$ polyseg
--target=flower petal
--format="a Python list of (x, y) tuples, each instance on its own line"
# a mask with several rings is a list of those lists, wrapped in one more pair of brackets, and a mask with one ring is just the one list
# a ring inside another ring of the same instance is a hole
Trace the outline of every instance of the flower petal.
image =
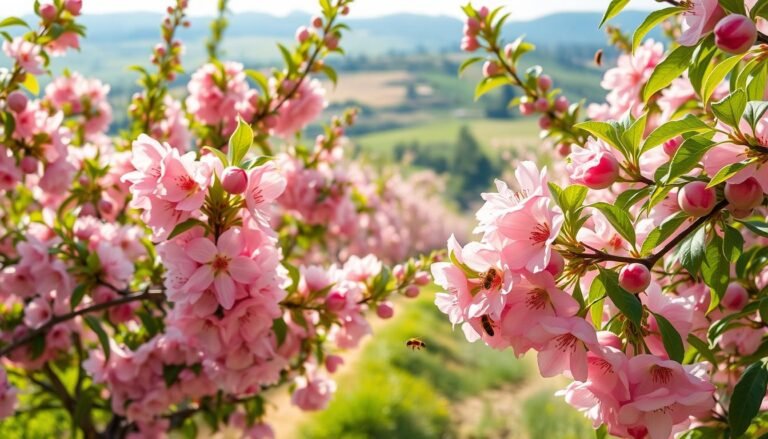
[(213, 260), (213, 259), (217, 253), (217, 249), (213, 242), (205, 238), (196, 238), (189, 242), (186, 248), (186, 252), (189, 257), (195, 261), (203, 264), (208, 263)]

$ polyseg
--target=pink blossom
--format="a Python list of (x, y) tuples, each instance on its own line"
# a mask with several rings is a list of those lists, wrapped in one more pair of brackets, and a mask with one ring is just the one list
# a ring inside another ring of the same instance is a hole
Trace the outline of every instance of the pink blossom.
[(325, 408), (336, 389), (335, 382), (319, 375), (312, 376), (298, 376), (295, 381), (297, 387), (294, 391), (291, 398), (291, 402), (303, 410), (308, 411), (321, 410)]
[(74, 32), (68, 31), (63, 33), (49, 43), (47, 45), (47, 49), (50, 54), (54, 56), (61, 56), (65, 54), (68, 49), (80, 50), (79, 39), (79, 35)]
[(306, 78), (300, 84), (297, 90), (292, 97), (283, 104), (278, 111), (276, 123), (273, 129), (273, 133), (278, 136), (285, 138), (289, 138), (306, 127), (311, 122), (320, 115), (322, 111), (327, 105), (325, 98), (325, 91), (318, 80)]
[(256, 218), (263, 218), (267, 211), (267, 207), (273, 202), (282, 194), (286, 187), (286, 180), (277, 170), (274, 164), (270, 162), (264, 165), (251, 169), (248, 176), (248, 185), (244, 196), (248, 210)]
[(207, 238), (196, 238), (187, 245), (186, 250), (190, 258), (202, 265), (195, 271), (184, 286), (184, 290), (188, 293), (195, 293), (203, 291), (213, 283), (216, 296), (220, 304), (226, 309), (231, 309), (235, 300), (237, 286), (235, 282), (246, 285), (254, 281), (258, 275), (258, 266), (252, 259), (241, 255), (245, 245), (239, 228), (232, 228), (223, 233), (219, 238), (216, 245)]
[(12, 190), (21, 179), (22, 174), (9, 150), (4, 147), (5, 146), (0, 145), (0, 190)]
[(101, 279), (118, 289), (127, 287), (134, 273), (134, 268), (133, 264), (127, 257), (122, 250), (106, 242), (98, 243), (97, 252), (101, 269)]
[(585, 381), (588, 376), (587, 351), (594, 349), (598, 346), (595, 329), (582, 318), (578, 317), (543, 317), (534, 337), (540, 337), (548, 340), (537, 356), (540, 373), (545, 377), (551, 377), (561, 373), (566, 372), (578, 381)]
[(202, 205), (213, 173), (208, 163), (196, 160), (196, 154), (192, 152), (187, 153), (182, 156), (177, 149), (171, 148), (161, 163), (161, 175), (158, 181), (158, 187), (157, 194), (167, 202), (174, 203), (177, 210), (192, 211), (199, 209)]
[(37, 329), (50, 320), (53, 316), (53, 311), (47, 298), (39, 297), (27, 305), (25, 309), (24, 320), (24, 324), (33, 329)]
[(499, 223), (499, 233), (506, 241), (502, 250), (501, 259), (511, 270), (520, 270), (525, 269), (534, 273), (545, 270), (550, 261), (552, 244), (559, 234), (563, 221), (563, 216), (559, 208), (550, 206), (550, 198), (538, 197), (530, 200), (523, 209), (510, 212), (503, 216)]
[(252, 101), (256, 95), (256, 91), (249, 89), (243, 65), (235, 62), (226, 62), (222, 64), (207, 64), (203, 66), (194, 73), (188, 85), (189, 96), (186, 102), (188, 111), (194, 115), (205, 124), (214, 126), (221, 125), (222, 135), (230, 135), (236, 127), (238, 116), (248, 121), (253, 117), (255, 110)]
[(575, 183), (579, 183), (593, 189), (603, 189), (608, 187), (615, 182), (619, 175), (619, 163), (610, 147), (601, 140), (589, 139), (584, 148), (577, 148), (569, 155), (568, 159), (567, 169), (570, 175), (570, 180)]
[(689, 4), (688, 9), (683, 15), (684, 31), (677, 41), (682, 45), (687, 46), (693, 46), (697, 44), (702, 37), (712, 31), (719, 20), (726, 15), (717, 0), (692, 0)]
[(45, 61), (41, 55), (41, 47), (31, 42), (25, 40), (21, 37), (17, 37), (10, 41), (4, 41), (2, 47), (5, 54), (16, 61), (20, 67), (30, 74), (37, 75), (43, 73), (42, 65)]
[(13, 415), (17, 404), (17, 392), (8, 381), (5, 369), (0, 368), (0, 419), (8, 418)]

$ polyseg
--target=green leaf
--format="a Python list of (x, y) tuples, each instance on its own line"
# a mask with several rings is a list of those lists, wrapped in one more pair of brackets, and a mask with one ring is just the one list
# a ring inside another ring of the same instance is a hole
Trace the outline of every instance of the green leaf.
[(742, 15), (746, 15), (745, 5), (744, 0), (719, 0), (720, 5), (727, 11), (733, 13)]
[(338, 80), (338, 76), (336, 71), (329, 65), (328, 64), (324, 64), (322, 68), (322, 70), (332, 83), (333, 83), (334, 87), (337, 85)]
[(228, 144), (228, 158), (230, 163), (234, 166), (238, 166), (249, 150), (253, 142), (254, 133), (250, 125), (244, 121), (241, 117), (238, 117), (238, 124), (236, 129), (230, 137)]
[(73, 291), (70, 299), (71, 309), (74, 310), (81, 302), (85, 295), (89, 289), (86, 284), (78, 284)]
[(758, 101), (764, 99), (764, 94), (768, 72), (765, 61), (761, 60), (759, 63), (755, 73), (747, 86), (747, 99), (751, 101)]
[(643, 308), (641, 303), (638, 298), (621, 287), (618, 281), (618, 274), (602, 267), (598, 267), (600, 273), (599, 277), (605, 287), (608, 296), (617, 308), (632, 322), (640, 328), (643, 312)]
[(732, 263), (735, 263), (741, 255), (743, 251), (744, 239), (741, 233), (730, 225), (727, 225), (724, 230), (723, 247), (723, 254), (726, 259)]
[(741, 54), (739, 55), (735, 55), (724, 60), (719, 61), (712, 70), (704, 77), (701, 94), (701, 98), (704, 102), (705, 106), (709, 101), (709, 99), (714, 91), (746, 54)]
[(640, 44), (645, 36), (656, 26), (666, 19), (685, 9), (681, 7), (671, 7), (655, 11), (648, 15), (641, 25), (634, 32), (632, 40), (632, 52), (634, 52)]
[(291, 264), (286, 261), (283, 261), (283, 265), (287, 270), (289, 274), (289, 278), (291, 279), (292, 283), (287, 289), (288, 292), (293, 292), (297, 291), (300, 279), (300, 273), (299, 269), (295, 266)]
[(177, 224), (174, 228), (169, 235), (167, 239), (169, 240), (177, 236), (186, 231), (191, 229), (196, 226), (201, 226), (207, 230), (207, 224), (197, 219), (193, 218), (189, 218), (181, 223)]
[(653, 313), (661, 333), (663, 345), (670, 359), (682, 363), (685, 351), (682, 339), (679, 333), (674, 327), (666, 318), (659, 314)]
[(229, 166), (229, 160), (227, 156), (221, 150), (208, 146), (204, 146), (202, 149), (211, 153), (212, 153), (218, 157), (222, 163), (223, 166), (225, 167)]
[(30, 28), (28, 24), (23, 20), (17, 17), (8, 17), (0, 21), (0, 27), (21, 26), (25, 27)]
[(746, 221), (736, 220), (742, 224), (748, 229), (754, 233), (764, 237), (768, 238), (768, 223), (761, 221), (754, 220), (752, 221)]
[(768, 385), (768, 373), (762, 361), (750, 365), (746, 369), (734, 388), (733, 394), (730, 401), (728, 413), (728, 419), (731, 430), (732, 437), (738, 437), (746, 432), (752, 420), (758, 413)]
[(716, 144), (708, 138), (708, 135), (699, 134), (685, 140), (678, 149), (670, 162), (667, 174), (660, 181), (665, 184), (672, 184), (677, 178), (686, 174), (697, 166), (706, 152)]
[(585, 131), (604, 141), (610, 145), (620, 150), (621, 141), (618, 133), (617, 126), (609, 122), (593, 121), (587, 121), (575, 125), (574, 127)]
[(297, 71), (296, 63), (291, 53), (285, 46), (281, 44), (277, 44), (280, 51), (282, 55), (287, 68), (289, 73)]
[(714, 294), (718, 299), (722, 299), (730, 279), (730, 263), (722, 256), (722, 248), (723, 244), (720, 236), (714, 235), (712, 240), (706, 248), (703, 263), (701, 267), (702, 276), (705, 284), (709, 286)]
[(170, 387), (174, 385), (178, 380), (179, 375), (186, 367), (182, 364), (164, 364), (162, 372), (163, 377), (166, 387)]
[(696, 349), (699, 353), (703, 357), (713, 365), (717, 365), (717, 361), (714, 354), (707, 343), (699, 338), (692, 334), (689, 334), (687, 338), (688, 343)]
[(605, 424), (601, 424), (599, 428), (595, 430), (595, 439), (607, 439), (608, 437), (608, 433), (607, 428)]
[(588, 193), (588, 189), (584, 186), (577, 184), (573, 184), (564, 189), (560, 195), (559, 200), (560, 207), (566, 212), (570, 212), (582, 207)]
[(668, 86), (671, 82), (682, 74), (687, 69), (690, 64), (695, 47), (679, 46), (668, 55), (661, 63), (657, 65), (643, 90), (643, 101), (646, 102), (657, 92)]
[(621, 139), (622, 143), (631, 154), (635, 156), (634, 152), (639, 151), (643, 135), (645, 131), (647, 119), (647, 113), (646, 113), (632, 123), (621, 135)]
[(649, 254), (658, 246), (669, 238), (688, 217), (684, 214), (680, 213), (666, 220), (656, 228), (650, 232), (643, 243), (641, 250), (641, 254)]
[(739, 89), (724, 98), (716, 103), (713, 103), (711, 107), (717, 118), (722, 122), (732, 127), (738, 127), (739, 123), (741, 119), (747, 104), (747, 99), (746, 94), (743, 90)]
[(485, 59), (482, 57), (472, 57), (463, 61), (458, 70), (458, 75), (461, 76), (466, 69), (472, 65), (480, 61), (482, 61)]
[(252, 79), (261, 87), (264, 92), (269, 92), (269, 85), (267, 77), (263, 73), (256, 70), (248, 69), (245, 71), (246, 75)]
[(761, 119), (763, 115), (768, 109), (768, 101), (754, 101), (748, 103), (744, 112), (743, 116), (745, 120), (749, 123), (754, 133), (757, 124)]
[(602, 18), (599, 27), (601, 28), (604, 24), (604, 23), (617, 15), (629, 4), (629, 0), (612, 0)]
[(34, 95), (38, 95), (40, 91), (39, 83), (35, 75), (27, 73), (24, 80), (21, 85)]
[(680, 245), (678, 255), (681, 265), (688, 270), (691, 275), (696, 276), (703, 261), (706, 250), (706, 232), (704, 227), (700, 227), (695, 233), (687, 237)]
[(750, 17), (754, 19), (754, 18), (759, 17), (768, 18), (768, 0), (758, 0), (755, 4), (750, 11)]
[(726, 181), (745, 168), (755, 162), (755, 158), (751, 158), (744, 161), (730, 164), (726, 166), (719, 170), (708, 184), (707, 187), (710, 188), (716, 186), (721, 183)]
[(636, 236), (634, 226), (630, 217), (627, 211), (622, 210), (615, 206), (604, 202), (600, 202), (591, 205), (591, 207), (598, 209), (606, 218), (618, 233), (627, 240), (630, 245), (634, 247), (636, 243)]
[(599, 277), (596, 277), (591, 284), (588, 297), (588, 301), (590, 305), (590, 314), (594, 327), (600, 329), (602, 326), (604, 299), (606, 295), (606, 289), (603, 283)]
[(682, 119), (667, 122), (653, 130), (645, 140), (641, 151), (645, 152), (665, 142), (683, 134), (690, 132), (698, 132), (711, 130), (710, 126), (698, 117), (688, 114)]
[(480, 97), (494, 89), (498, 87), (503, 85), (508, 84), (508, 79), (504, 76), (495, 76), (491, 77), (485, 78), (479, 82), (475, 90), (474, 95), (474, 100), (477, 101)]
[(704, 77), (712, 68), (712, 60), (719, 51), (718, 50), (714, 43), (714, 35), (711, 34), (703, 40), (695, 52), (692, 64), (688, 71), (688, 75), (692, 85), (697, 94), (701, 95), (701, 90)]
[(283, 318), (273, 319), (272, 329), (276, 336), (278, 348), (282, 345), (285, 340), (287, 333), (288, 328), (286, 323)]
[(109, 360), (111, 351), (110, 345), (109, 338), (107, 334), (103, 328), (100, 321), (94, 316), (87, 315), (82, 317), (86, 323), (91, 330), (96, 334), (105, 356), (105, 360)]

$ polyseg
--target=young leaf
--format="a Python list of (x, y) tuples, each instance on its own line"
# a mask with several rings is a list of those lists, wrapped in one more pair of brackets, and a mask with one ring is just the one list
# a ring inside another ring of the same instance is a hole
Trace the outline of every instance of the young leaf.
[(730, 279), (730, 265), (726, 259), (722, 257), (722, 241), (720, 237), (715, 235), (710, 243), (706, 248), (703, 263), (701, 267), (702, 276), (706, 285), (710, 287), (715, 295), (720, 299), (722, 299)]
[(482, 57), (473, 57), (463, 61), (458, 70), (458, 75), (461, 76), (466, 68), (467, 68), (472, 65), (485, 59)]
[(659, 227), (652, 230), (648, 235), (643, 243), (641, 250), (641, 254), (649, 254), (658, 246), (671, 236), (687, 218), (687, 216), (683, 214), (679, 214), (664, 221)]
[(612, 0), (602, 18), (599, 27), (601, 28), (604, 24), (604, 23), (617, 15), (629, 4), (629, 0)]
[(664, 124), (655, 129), (645, 140), (641, 151), (645, 152), (663, 143), (680, 135), (690, 132), (698, 132), (711, 130), (711, 127), (699, 118), (693, 115), (689, 114), (682, 119), (671, 121)]
[(712, 70), (704, 77), (701, 94), (701, 98), (706, 106), (709, 100), (709, 99), (714, 91), (720, 84), (723, 80), (741, 60), (746, 54), (741, 54), (739, 55), (735, 55), (724, 60), (718, 62)]
[(708, 188), (716, 186), (721, 183), (729, 179), (742, 170), (755, 162), (755, 158), (750, 158), (744, 161), (735, 163), (727, 165), (721, 169), (713, 176), (711, 181), (707, 185)]
[(196, 226), (203, 226), (207, 231), (208, 227), (207, 224), (197, 219), (193, 218), (190, 218), (178, 224), (177, 224), (169, 235), (167, 239), (169, 240), (188, 230), (189, 230)]
[(764, 101), (756, 101), (754, 102), (749, 102), (747, 105), (743, 115), (744, 119), (749, 123), (754, 133), (757, 124), (760, 120), (768, 108), (768, 102)]
[(591, 204), (591, 207), (598, 209), (606, 218), (618, 233), (627, 240), (630, 245), (634, 247), (636, 243), (636, 236), (634, 227), (632, 220), (627, 212), (613, 205), (602, 202)]
[(738, 127), (740, 121), (747, 104), (747, 99), (746, 94), (743, 90), (739, 89), (724, 98), (716, 103), (713, 103), (711, 107), (717, 118), (722, 122), (732, 127)]
[(676, 6), (655, 11), (648, 15), (641, 25), (634, 32), (632, 40), (632, 51), (634, 52), (640, 44), (647, 33), (667, 18), (676, 14), (685, 9), (681, 7)]
[(663, 345), (670, 359), (678, 362), (682, 362), (685, 352), (684, 346), (681, 336), (671, 323), (667, 319), (661, 315), (656, 313), (653, 313), (661, 333)]
[(716, 144), (708, 138), (710, 136), (701, 134), (686, 139), (680, 146), (676, 152), (669, 165), (668, 172), (661, 180), (662, 183), (667, 184), (673, 183), (677, 178), (684, 175), (696, 167), (706, 152)]
[(111, 351), (110, 345), (109, 338), (107, 334), (103, 328), (100, 321), (94, 316), (87, 315), (82, 317), (86, 323), (89, 327), (97, 336), (100, 344), (104, 353), (106, 360), (109, 360)]
[(723, 254), (726, 259), (732, 263), (735, 263), (741, 255), (743, 251), (744, 239), (740, 232), (731, 226), (729, 225), (724, 228), (723, 249)]
[(690, 273), (695, 276), (698, 272), (705, 255), (706, 247), (706, 233), (704, 227), (700, 227), (695, 233), (687, 237), (680, 245), (678, 254), (681, 265)]
[(598, 121), (587, 121), (575, 125), (574, 127), (585, 131), (604, 141), (615, 148), (620, 149), (621, 140), (617, 132), (617, 127), (611, 123)]
[(766, 393), (766, 387), (768, 387), (768, 372), (761, 360), (747, 367), (735, 387), (729, 404), (728, 417), (732, 437), (737, 437), (745, 433), (752, 421), (759, 411), (762, 400)]
[(229, 166), (229, 160), (227, 157), (221, 150), (207, 146), (204, 146), (202, 149), (211, 153), (212, 153), (218, 157), (222, 163), (223, 166), (225, 167)]
[(608, 296), (617, 308), (632, 322), (639, 327), (641, 324), (643, 309), (642, 305), (638, 298), (621, 287), (618, 281), (618, 274), (614, 272), (598, 266), (600, 273), (599, 278), (605, 287)]
[(228, 158), (230, 163), (234, 166), (238, 166), (251, 147), (254, 135), (253, 130), (250, 125), (238, 117), (238, 124), (236, 129), (230, 137), (228, 144)]
[(278, 348), (282, 345), (286, 337), (287, 333), (287, 326), (283, 318), (278, 318), (273, 321), (272, 329), (276, 336)]
[(477, 101), (480, 97), (494, 89), (500, 86), (508, 84), (508, 79), (503, 76), (494, 76), (492, 77), (485, 78), (479, 82), (475, 90), (474, 95), (474, 100)]
[(763, 237), (768, 238), (768, 223), (761, 221), (746, 221), (736, 220), (742, 224), (751, 231)]
[(656, 66), (643, 91), (643, 101), (647, 102), (651, 96), (660, 90), (668, 86), (674, 79), (678, 77), (687, 69), (690, 64), (695, 47), (680, 46), (674, 50), (660, 63)]

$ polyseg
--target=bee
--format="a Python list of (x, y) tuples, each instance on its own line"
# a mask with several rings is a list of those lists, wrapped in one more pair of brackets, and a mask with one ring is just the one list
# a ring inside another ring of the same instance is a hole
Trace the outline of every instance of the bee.
[(426, 344), (421, 340), (417, 338), (412, 338), (408, 340), (407, 339), (406, 346), (412, 349), (413, 350), (420, 350), (426, 348)]
[(490, 336), (494, 336), (495, 332), (492, 321), (488, 315), (483, 315), (481, 319), (481, 323), (483, 328), (488, 335)]
[(485, 290), (490, 290), (495, 284), (498, 280), (498, 271), (494, 268), (490, 268), (483, 276), (482, 285)]
[(598, 67), (602, 66), (603, 49), (598, 49), (595, 54), (594, 57), (594, 62)]

